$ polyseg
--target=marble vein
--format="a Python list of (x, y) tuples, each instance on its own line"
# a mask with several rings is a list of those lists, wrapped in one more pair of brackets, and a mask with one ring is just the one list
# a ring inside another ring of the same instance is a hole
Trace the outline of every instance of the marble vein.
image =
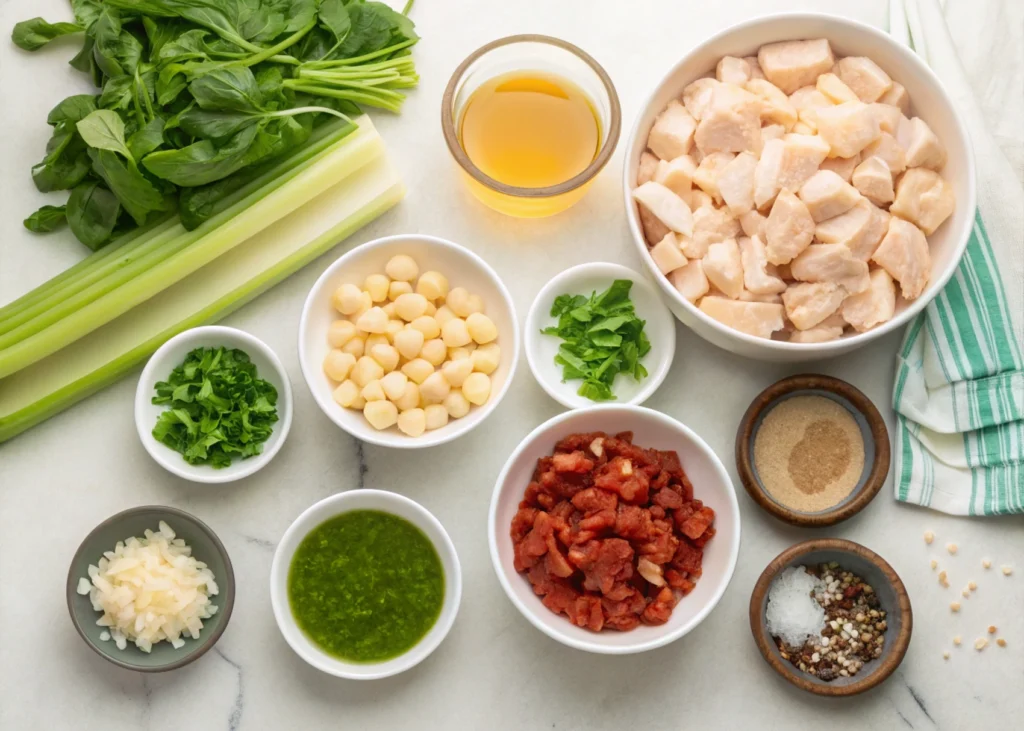
[(243, 711), (244, 703), (244, 695), (243, 672), (241, 666), (229, 658), (223, 651), (218, 648), (214, 648), (214, 652), (235, 670), (237, 677), (237, 692), (229, 719), (229, 731), (236, 731), (239, 729)]

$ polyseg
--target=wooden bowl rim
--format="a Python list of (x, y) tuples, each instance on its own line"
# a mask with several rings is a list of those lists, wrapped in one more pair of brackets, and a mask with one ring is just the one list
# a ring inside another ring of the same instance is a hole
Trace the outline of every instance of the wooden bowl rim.
[[(772, 669), (793, 685), (808, 692), (825, 697), (842, 697), (856, 695), (872, 689), (888, 678), (902, 662), (909, 646), (913, 627), (913, 613), (909, 595), (904, 584), (890, 564), (875, 552), (860, 544), (844, 539), (827, 538), (809, 540), (794, 545), (782, 552), (771, 561), (759, 577), (752, 592), (749, 607), (749, 623), (754, 640), (762, 656)], [(876, 566), (891, 585), (897, 597), (897, 607), (886, 609), (890, 613), (898, 611), (901, 619), (900, 630), (880, 659), (879, 665), (868, 675), (847, 685), (831, 685), (813, 682), (803, 673), (774, 653), (775, 646), (766, 630), (762, 606), (772, 581), (783, 570), (811, 552), (820, 550), (831, 550), (849, 553), (861, 557)]]
[[(735, 440), (735, 455), (738, 475), (747, 493), (761, 508), (784, 522), (801, 527), (819, 527), (830, 526), (848, 519), (864, 509), (877, 495), (884, 483), (890, 469), (891, 453), (888, 431), (883, 417), (872, 401), (852, 384), (834, 377), (818, 374), (797, 374), (780, 380), (765, 389), (754, 398), (741, 419)], [(761, 486), (754, 473), (749, 445), (755, 424), (762, 413), (782, 396), (802, 390), (828, 391), (844, 398), (865, 417), (875, 446), (874, 461), (864, 485), (847, 501), (825, 511), (807, 513), (789, 508), (775, 501)]]

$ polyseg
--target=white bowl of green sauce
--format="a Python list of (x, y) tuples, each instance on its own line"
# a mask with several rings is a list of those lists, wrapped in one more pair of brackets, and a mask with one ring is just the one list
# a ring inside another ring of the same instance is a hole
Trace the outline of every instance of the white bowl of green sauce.
[(391, 676), (414, 667), (438, 647), (454, 623), (461, 597), (461, 570), (455, 547), (442, 525), (430, 512), (409, 498), (386, 491), (363, 489), (333, 495), (309, 507), (287, 529), (276, 550), (271, 568), (270, 593), (275, 619), (287, 643), (303, 660), (321, 671), (343, 678), (368, 680)]

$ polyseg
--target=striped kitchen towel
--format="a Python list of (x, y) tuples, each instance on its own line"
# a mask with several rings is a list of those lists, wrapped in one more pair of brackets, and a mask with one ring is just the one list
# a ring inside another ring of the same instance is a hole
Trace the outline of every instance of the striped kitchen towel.
[(1024, 305), (1024, 191), (1002, 152), (988, 133), (948, 31), (939, 0), (890, 0), (892, 35), (910, 44), (933, 67), (963, 113), (974, 144), (978, 167), (978, 215), (963, 260), (949, 284), (908, 329), (899, 354), (893, 400), (897, 420), (894, 487), (897, 499), (957, 515), (992, 515), (1024, 512), (1024, 360), (1021, 346)]

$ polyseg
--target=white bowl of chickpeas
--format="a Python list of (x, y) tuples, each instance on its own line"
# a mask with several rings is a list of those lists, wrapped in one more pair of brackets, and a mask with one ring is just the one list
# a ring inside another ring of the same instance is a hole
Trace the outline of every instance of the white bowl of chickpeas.
[(334, 262), (315, 283), (304, 305), (299, 328), (299, 354), (303, 375), (317, 404), (333, 422), (357, 438), (375, 445), (404, 448), (421, 448), (445, 443), (471, 430), (493, 411), (510, 386), (519, 354), (520, 334), (511, 295), (486, 261), (464, 247), (436, 237), (409, 234), (382, 238), (357, 247)]

